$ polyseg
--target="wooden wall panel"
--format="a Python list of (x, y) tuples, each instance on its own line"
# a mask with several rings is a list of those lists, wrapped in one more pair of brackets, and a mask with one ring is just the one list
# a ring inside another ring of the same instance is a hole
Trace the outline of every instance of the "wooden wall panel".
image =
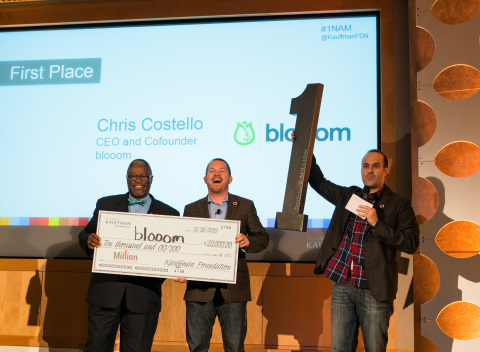
[(330, 346), (330, 293), (333, 285), (331, 281), (323, 277), (301, 277), (275, 276), (266, 278), (263, 288), (264, 294), (264, 325), (265, 345), (274, 347), (280, 345), (300, 347), (301, 346), (318, 346), (325, 347)]
[(247, 303), (247, 335), (245, 343), (251, 345), (264, 345), (263, 322), (263, 306), (264, 298), (263, 287), (264, 277), (260, 276), (252, 275), (250, 281), (251, 281), (252, 301)]
[(87, 338), (87, 325), (86, 327), (88, 305), (85, 301), (88, 285), (91, 273), (65, 272), (50, 272), (47, 264), (45, 271), (43, 274), (44, 280), (42, 286), (43, 290), (42, 295), (41, 317), (42, 321), (42, 330), (40, 334), (48, 345), (51, 341), (56, 346), (56, 341), (73, 337), (83, 340)]
[(177, 283), (172, 280), (166, 280), (162, 287), (162, 310), (160, 314), (157, 329), (154, 340), (155, 343), (159, 343), (167, 341), (172, 341), (185, 342), (185, 317), (186, 311), (183, 297), (186, 285)]
[[(76, 348), (83, 348), (87, 338), (87, 315), (88, 305), (84, 302), (91, 273), (91, 260), (5, 259), (0, 259), (0, 284), (4, 289), (0, 291), (0, 345), (41, 346)], [(249, 263), (251, 277), (252, 301), (247, 304), (248, 326), (246, 345), (249, 351), (271, 349), (297, 350), (304, 347), (314, 350), (328, 350), (330, 345), (330, 297), (332, 282), (324, 277), (313, 275), (313, 264)], [(188, 351), (185, 340), (185, 304), (183, 300), (185, 285), (176, 283), (172, 280), (166, 280), (163, 286), (162, 309), (154, 342), (154, 351)], [(222, 350), (221, 332), (217, 321), (213, 333), (211, 351)], [(393, 317), (391, 323), (389, 348), (395, 349), (396, 343), (395, 327), (397, 320)]]
[(0, 271), (0, 307), (0, 335), (30, 336), (39, 336), (40, 332), (40, 308), (42, 293), (42, 274), (37, 271)]

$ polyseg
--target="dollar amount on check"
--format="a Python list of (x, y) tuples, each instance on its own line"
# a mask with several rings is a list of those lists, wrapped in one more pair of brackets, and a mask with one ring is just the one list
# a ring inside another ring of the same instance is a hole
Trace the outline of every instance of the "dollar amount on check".
[(216, 220), (201, 218), (193, 218), (104, 211), (99, 211), (97, 233), (102, 238), (102, 245), (95, 250), (92, 271), (99, 273), (158, 277), (169, 278), (185, 277), (189, 280), (206, 281), (225, 283), (236, 283), (239, 244), (235, 244), (235, 237), (240, 231), (240, 221), (228, 220)]

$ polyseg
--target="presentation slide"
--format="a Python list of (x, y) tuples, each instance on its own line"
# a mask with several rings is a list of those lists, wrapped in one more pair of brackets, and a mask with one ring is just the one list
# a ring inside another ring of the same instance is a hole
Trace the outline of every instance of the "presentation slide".
[[(218, 157), (227, 160), (231, 167), (233, 179), (229, 192), (254, 200), (260, 218), (265, 227), (274, 228), (276, 213), (282, 210), (296, 116), (289, 115), (291, 99), (301, 95), (309, 83), (322, 83), (324, 87), (315, 144), (314, 153), (326, 177), (339, 185), (361, 185), (360, 163), (365, 152), (378, 146), (379, 134), (379, 82), (378, 13), (358, 13), (353, 16), (296, 16), (190, 21), (46, 27), (0, 29), (0, 162), (3, 167), (0, 177), (4, 202), (0, 202), (0, 237), (23, 232), (32, 237), (65, 232), (75, 240), (79, 227), (86, 225), (100, 197), (127, 192), (126, 171), (131, 160), (142, 158), (150, 163), (154, 174), (151, 194), (183, 213), (184, 206), (206, 195), (207, 189), (203, 179), (208, 161)], [(304, 213), (309, 216), (308, 228), (323, 229), (327, 227), (334, 208), (309, 188)]]

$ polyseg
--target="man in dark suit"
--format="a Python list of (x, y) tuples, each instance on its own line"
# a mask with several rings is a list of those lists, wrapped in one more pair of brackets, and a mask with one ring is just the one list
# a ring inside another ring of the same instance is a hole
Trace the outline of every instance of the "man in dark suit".
[[(334, 205), (335, 209), (316, 262), (314, 274), (323, 274), (335, 282), (331, 298), (331, 309), (332, 351), (355, 351), (358, 343), (358, 328), (362, 329), (366, 352), (386, 351), (388, 336), (388, 328), (390, 317), (393, 312), (393, 303), (397, 289), (398, 271), (396, 259), (397, 249), (410, 254), (415, 252), (419, 243), (419, 230), (413, 210), (408, 200), (393, 192), (384, 183), (388, 170), (388, 159), (380, 150), (371, 150), (363, 158), (361, 171), (364, 189), (355, 186), (341, 187), (327, 180), (313, 158), (309, 183), (321, 196)], [(345, 208), (353, 194), (368, 201), (374, 206), (359, 205), (354, 214)]]
[[(120, 324), (120, 352), (147, 352), (151, 349), (161, 307), (161, 285), (165, 279), (146, 277), (93, 273), (91, 279), (86, 300), (89, 304), (88, 319), (88, 338), (84, 351), (93, 352), (113, 351), (117, 332)], [(101, 238), (96, 233), (99, 210), (156, 214), (178, 216), (179, 212), (166, 204), (155, 199), (149, 192), (153, 178), (150, 166), (145, 160), (136, 159), (128, 166), (127, 177), (128, 193), (105, 197), (98, 200), (92, 217), (86, 227), (79, 235), (79, 244), (88, 255), (92, 255), (95, 247), (101, 246)]]
[[(269, 241), (269, 236), (260, 222), (253, 201), (228, 193), (229, 185), (232, 181), (231, 171), (227, 162), (222, 159), (214, 159), (208, 164), (204, 180), (208, 189), (208, 196), (186, 206), (184, 212), (184, 216), (195, 217), (224, 219), (241, 221), (241, 232), (235, 237), (235, 242), (239, 244), (239, 253), (236, 284), (227, 284), (193, 281), (188, 282), (184, 298), (186, 302), (186, 324), (187, 342), (191, 352), (208, 352), (213, 326), (217, 315), (221, 326), (224, 349), (227, 352), (244, 352), (244, 342), (247, 330), (246, 303), (251, 300), (249, 274), (245, 254), (247, 252), (257, 253), (265, 249)], [(184, 282), (184, 278), (176, 281)]]

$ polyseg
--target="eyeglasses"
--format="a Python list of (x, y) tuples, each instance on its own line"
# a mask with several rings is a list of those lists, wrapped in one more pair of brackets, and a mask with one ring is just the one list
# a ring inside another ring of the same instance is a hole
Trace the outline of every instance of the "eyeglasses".
[(144, 181), (153, 177), (153, 175), (137, 175), (131, 174), (133, 175), (126, 175), (127, 179), (130, 181), (135, 180), (139, 180)]

